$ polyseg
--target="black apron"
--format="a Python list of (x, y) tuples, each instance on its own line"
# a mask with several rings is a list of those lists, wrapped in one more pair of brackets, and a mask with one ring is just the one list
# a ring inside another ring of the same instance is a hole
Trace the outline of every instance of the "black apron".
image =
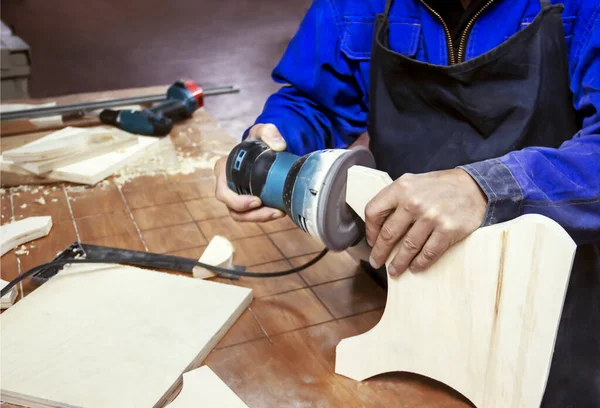
[[(541, 10), (532, 23), (489, 52), (469, 61), (449, 66), (432, 65), (411, 59), (389, 49), (388, 38), (388, 17), (393, 1), (387, 0), (385, 13), (377, 16), (371, 59), (368, 132), (370, 137), (370, 149), (375, 157), (378, 169), (386, 171), (394, 180), (405, 173), (420, 173), (453, 168), (457, 166), (497, 157), (528, 146), (558, 147), (580, 129), (568, 83), (568, 62), (561, 15), (564, 6), (550, 4), (548, 0), (540, 0)], [(548, 382), (542, 407), (600, 407), (600, 243), (578, 246), (563, 310)]]

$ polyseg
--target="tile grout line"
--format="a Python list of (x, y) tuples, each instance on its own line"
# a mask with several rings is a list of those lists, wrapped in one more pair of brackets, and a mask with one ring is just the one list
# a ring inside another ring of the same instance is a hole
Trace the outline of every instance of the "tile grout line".
[[(16, 217), (14, 209), (13, 193), (13, 189), (11, 187), (10, 192), (11, 216), (11, 221), (16, 221)], [(21, 274), (21, 264), (19, 256), (15, 253), (13, 253), (16, 259), (17, 263), (17, 268), (18, 276), (22, 275)], [(23, 285), (22, 281), (20, 282), (19, 283), (19, 294), (21, 301), (24, 297), (23, 292)]]
[(74, 215), (70, 201), (70, 198), (64, 184), (62, 184), (63, 193), (64, 193), (67, 204), (71, 217), (76, 235), (77, 241), (81, 243), (81, 240), (77, 224), (75, 220)]
[(294, 329), (289, 330), (278, 333), (273, 335), (273, 337), (277, 337), (281, 335), (299, 331), (305, 329), (314, 327), (328, 323), (335, 322), (349, 318), (358, 316), (373, 312), (379, 310), (383, 310), (384, 307), (377, 308), (361, 312), (337, 318), (332, 318), (334, 319), (312, 324)]
[(266, 331), (266, 330), (261, 323), (258, 318), (253, 311), (249, 305), (248, 309), (259, 326), (261, 330), (271, 345), (272, 344), (274, 343), (271, 340), (271, 339)]
[(125, 205), (127, 211), (132, 221), (140, 239), (141, 239), (143, 245), (146, 252), (149, 252), (149, 249), (145, 240), (137, 223), (129, 206), (120, 186), (117, 186), (117, 189)]
[[(202, 230), (199, 224), (202, 221), (196, 220), (195, 221), (194, 216), (193, 216), (185, 203), (187, 203), (181, 197), (179, 193), (177, 191), (177, 194), (181, 200), (181, 202), (186, 211), (186, 213), (191, 217), (192, 221), (196, 226), (201, 235), (207, 243), (208, 245), (210, 242)], [(218, 217), (214, 218), (211, 219), (217, 219)], [(194, 200), (189, 200), (192, 201)]]

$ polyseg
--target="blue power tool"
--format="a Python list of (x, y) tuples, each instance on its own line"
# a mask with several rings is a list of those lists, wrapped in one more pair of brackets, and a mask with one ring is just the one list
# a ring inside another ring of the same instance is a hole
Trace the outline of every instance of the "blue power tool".
[(152, 136), (164, 136), (170, 133), (174, 122), (184, 120), (191, 117), (195, 111), (204, 105), (204, 94), (202, 89), (194, 82), (190, 80), (182, 81), (177, 82), (168, 88), (166, 100), (150, 108), (141, 111), (131, 110), (115, 110), (105, 109), (100, 113), (99, 118), (102, 123), (114, 126), (131, 133)]
[(356, 165), (374, 168), (375, 164), (374, 158), (368, 149), (360, 147), (352, 150), (338, 149), (321, 150), (300, 157), (287, 152), (274, 152), (264, 142), (256, 140), (247, 140), (237, 145), (230, 153), (226, 165), (226, 176), (229, 188), (239, 194), (259, 196), (265, 206), (278, 209), (285, 212), (297, 226), (310, 235), (318, 239), (328, 248), (333, 251), (342, 251), (357, 243), (364, 234), (362, 221), (346, 203), (346, 189), (347, 171), (351, 166)]

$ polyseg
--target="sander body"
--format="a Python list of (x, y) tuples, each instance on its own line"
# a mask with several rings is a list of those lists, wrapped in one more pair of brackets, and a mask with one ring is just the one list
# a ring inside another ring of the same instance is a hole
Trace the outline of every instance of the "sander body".
[(358, 243), (364, 235), (364, 223), (346, 203), (346, 192), (347, 170), (354, 165), (374, 168), (375, 164), (374, 158), (367, 148), (360, 147), (352, 150), (338, 149), (330, 149), (313, 152), (301, 157), (287, 152), (277, 152), (272, 150), (261, 140), (246, 140), (235, 147), (228, 156), (226, 167), (226, 175), (229, 188), (238, 194), (253, 195), (260, 198), (264, 206), (278, 209), (286, 213), (300, 229), (319, 240), (332, 251), (342, 251)]

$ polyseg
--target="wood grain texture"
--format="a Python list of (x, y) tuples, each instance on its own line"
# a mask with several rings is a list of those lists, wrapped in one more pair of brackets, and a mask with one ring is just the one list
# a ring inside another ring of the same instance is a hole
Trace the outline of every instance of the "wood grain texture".
[[(138, 136), (138, 143), (125, 148), (120, 151), (115, 151), (91, 158), (87, 159), (62, 167), (56, 169), (45, 174), (41, 179), (48, 179), (66, 181), (81, 184), (93, 185), (113, 174), (127, 165), (132, 163), (141, 158), (147, 153), (158, 147), (160, 141), (159, 138), (151, 137)], [(32, 173), (23, 169), (17, 164), (3, 156), (0, 156), (0, 170), (4, 173), (21, 176), (40, 177)], [(3, 173), (2, 178), (6, 177)]]
[[(366, 334), (341, 340), (336, 351), (336, 373), (360, 381), (381, 373), (400, 371), (421, 374), (446, 384), (461, 393), (478, 407), (539, 407), (545, 387), (564, 298), (576, 247), (575, 243), (557, 223), (542, 216), (530, 214), (505, 223), (479, 229), (464, 240), (450, 248), (434, 265), (420, 274), (408, 271), (397, 278), (388, 277), (388, 299), (381, 321)], [(348, 173), (347, 203), (363, 218), (366, 203), (381, 189), (392, 182), (386, 173), (354, 166)], [(387, 266), (395, 254), (393, 250)]]
[(70, 127), (66, 127), (58, 131), (53, 132), (41, 138), (14, 149), (8, 150), (3, 152), (3, 157), (9, 160), (20, 163), (33, 161), (50, 160), (65, 156), (71, 152), (76, 153), (82, 150), (87, 146), (89, 132), (85, 129)]
[(165, 404), (167, 395), (176, 387), (184, 371), (198, 366), (250, 303), (252, 297), (250, 289), (124, 266), (88, 264), (68, 267), (1, 315), (1, 357), (2, 397), (5, 402), (46, 407), (151, 407)]
[[(223, 237), (219, 236), (214, 236), (211, 240), (199, 259), (200, 263), (226, 268), (232, 268), (232, 264), (234, 248), (230, 241)], [(204, 279), (216, 276), (216, 274), (204, 268), (197, 266), (193, 267), (193, 274), (194, 278)]]
[(18, 221), (0, 226), (0, 239), (1, 243), (0, 248), (0, 255), (3, 255), (10, 250), (26, 242), (34, 240), (48, 235), (52, 227), (52, 217), (48, 216), (43, 216), (39, 217), (31, 217)]
[(175, 400), (166, 407), (170, 408), (195, 408), (199, 407), (206, 408), (247, 408), (247, 406), (208, 366), (203, 366), (199, 368), (183, 374), (183, 388), (181, 392)]
[(87, 144), (80, 149), (66, 150), (68, 154), (52, 159), (32, 162), (26, 161), (18, 164), (24, 169), (38, 175), (42, 175), (56, 169), (64, 167), (74, 163), (93, 158), (137, 144), (138, 140), (136, 136), (115, 128), (107, 129), (101, 127), (85, 129), (84, 136), (87, 136)]

